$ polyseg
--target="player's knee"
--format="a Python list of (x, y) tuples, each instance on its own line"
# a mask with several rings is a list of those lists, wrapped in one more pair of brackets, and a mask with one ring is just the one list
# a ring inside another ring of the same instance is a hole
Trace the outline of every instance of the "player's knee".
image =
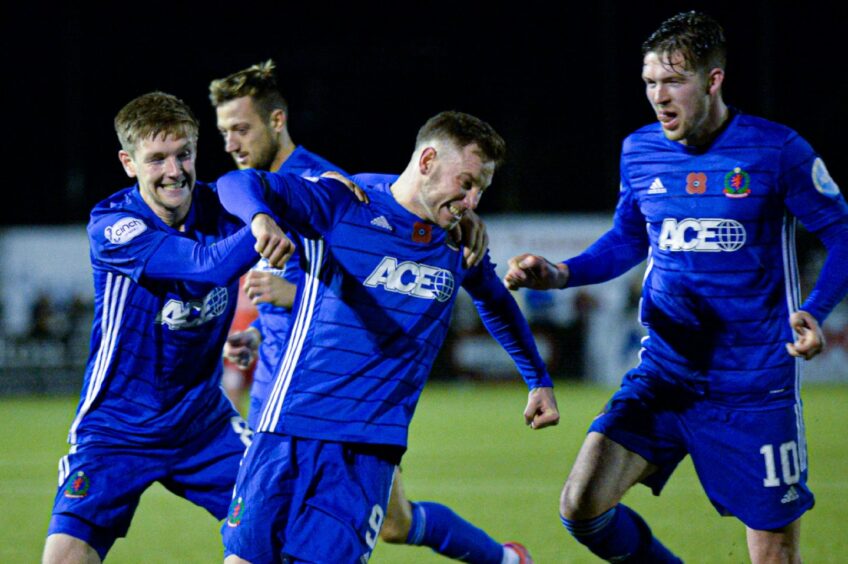
[(48, 535), (42, 559), (42, 564), (100, 564), (102, 561), (97, 551), (85, 542), (73, 536), (61, 533)]
[(599, 496), (595, 492), (593, 488), (590, 488), (585, 484), (569, 478), (564, 485), (560, 498), (560, 515), (566, 519), (571, 520), (579, 520), (592, 518), (602, 513), (609, 508)]
[(408, 537), (411, 524), (411, 519), (402, 513), (396, 514), (389, 512), (386, 517), (380, 531), (380, 539), (386, 543), (395, 544), (404, 544)]

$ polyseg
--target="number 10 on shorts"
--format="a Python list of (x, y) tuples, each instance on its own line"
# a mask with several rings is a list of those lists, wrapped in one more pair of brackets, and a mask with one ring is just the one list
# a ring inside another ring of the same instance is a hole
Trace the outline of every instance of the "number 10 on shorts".
[[(789, 441), (780, 445), (778, 449), (780, 461), (783, 483), (787, 485), (791, 485), (799, 482), (800, 476), (800, 465), (797, 445), (796, 441)], [(766, 487), (777, 487), (781, 485), (781, 481), (778, 477), (776, 472), (777, 464), (774, 445), (770, 444), (766, 444), (761, 447), (759, 452), (763, 455), (765, 464), (765, 472), (766, 476), (762, 483)]]

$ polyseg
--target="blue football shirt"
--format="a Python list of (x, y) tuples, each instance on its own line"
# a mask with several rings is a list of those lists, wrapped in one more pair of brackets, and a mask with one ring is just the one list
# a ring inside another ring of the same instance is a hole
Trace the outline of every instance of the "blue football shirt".
[(339, 182), (323, 179), (313, 183), (298, 176), (238, 170), (219, 179), (218, 186), (222, 203), (245, 222), (259, 212), (278, 216), (298, 232), (304, 278), (298, 288), (295, 311), (285, 355), (277, 369), (274, 388), (265, 405), (257, 430), (334, 441), (406, 446), (407, 429), (433, 361), (447, 333), (451, 311), (460, 285), (471, 294), (482, 314), (485, 324), (512, 356), (530, 388), (552, 384), (516, 302), (497, 277), (488, 255), (478, 267), (464, 269), (461, 251), (441, 228), (419, 219), (397, 203), (386, 185), (369, 187), (370, 204), (362, 204)]
[[(274, 377), (274, 370), (283, 354), (291, 321), (291, 308), (260, 302), (257, 306), (258, 317), (253, 326), (263, 335), (258, 354), (258, 358), (253, 375), (254, 382), (251, 389), (251, 395), (263, 402), (269, 393)], [(290, 173), (305, 177), (319, 177), (323, 172), (336, 171), (347, 176), (345, 171), (316, 154), (299, 145), (283, 163), (278, 172)], [(266, 259), (261, 259), (252, 269), (266, 272), (282, 278), (297, 287), (304, 273), (300, 267), (300, 256), (301, 250), (298, 245), (287, 264), (282, 268), (273, 268)]]
[[(643, 362), (655, 366), (660, 374), (714, 394), (763, 402), (773, 397), (795, 398), (799, 365), (786, 351), (785, 343), (795, 340), (788, 322), (790, 313), (802, 308), (822, 321), (848, 289), (846, 238), (848, 231), (848, 206), (821, 159), (804, 139), (787, 127), (734, 111), (728, 124), (707, 148), (693, 148), (666, 139), (657, 123), (634, 132), (624, 142), (621, 160), (621, 191), (612, 229), (582, 254), (566, 262), (571, 270), (569, 286), (596, 283), (616, 276), (649, 257), (642, 293), (641, 320), (649, 332), (641, 356)], [(797, 260), (794, 239), (797, 219), (822, 239), (832, 253), (811, 296), (802, 304), (799, 290)]]
[(137, 186), (120, 191), (95, 206), (88, 225), (95, 294), (95, 318), (81, 398), (68, 436), (71, 444), (105, 440), (140, 444), (189, 439), (210, 429), (212, 418), (232, 415), (221, 413), (221, 351), (233, 316), (238, 290), (238, 277), (258, 259), (250, 229), (223, 210), (213, 188), (198, 182), (194, 188), (192, 204), (181, 232), (164, 224), (142, 200)]

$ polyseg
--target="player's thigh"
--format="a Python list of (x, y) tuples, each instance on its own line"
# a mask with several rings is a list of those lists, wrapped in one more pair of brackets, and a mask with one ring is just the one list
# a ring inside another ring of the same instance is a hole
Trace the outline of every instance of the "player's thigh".
[(405, 494), (401, 478), (401, 473), (398, 468), (395, 473), (385, 518), (380, 534), (381, 539), (390, 543), (404, 543), (409, 535), (412, 519), (412, 510), (411, 505)]
[(326, 442), (321, 448), (314, 474), (316, 479), (304, 499), (302, 511), (294, 512), (287, 526), (283, 552), (299, 562), (366, 562), (376, 544), (379, 532), (384, 522), (394, 472), (396, 465), (370, 448)]
[(227, 562), (239, 558), (254, 563), (279, 561), (284, 538), (285, 527), (292, 508), (302, 505), (303, 490), (308, 490), (310, 482), (300, 485), (297, 477), (301, 476), (308, 480), (312, 464), (308, 458), (298, 459), (297, 447), (292, 437), (270, 433), (257, 433), (239, 468), (228, 515), (222, 526), (222, 535)]
[(814, 497), (807, 485), (807, 454), (800, 408), (790, 401), (765, 408), (760, 405), (751, 407), (719, 405), (706, 402), (692, 412), (687, 428), (691, 430), (689, 449), (692, 460), (707, 496), (720, 514), (735, 516), (751, 529), (765, 531), (781, 529), (795, 521), (814, 504)]
[(638, 482), (642, 482), (658, 495), (674, 470), (686, 454), (686, 444), (681, 425), (681, 415), (692, 402), (686, 391), (640, 366), (626, 374), (621, 385), (599, 415), (593, 420), (563, 494), (561, 512), (568, 518), (584, 519), (594, 517), (617, 504), (626, 491)]
[(594, 517), (616, 505), (628, 489), (658, 468), (651, 464), (642, 457), (598, 432), (589, 432), (585, 439), (563, 489), (560, 506), (561, 514), (570, 519), (586, 519)]
[(96, 550), (86, 542), (73, 536), (62, 533), (48, 535), (45, 546), (41, 564), (100, 564), (102, 561)]
[(174, 493), (181, 496), (206, 509), (219, 520), (226, 516), (232, 497), (232, 491), (246, 446), (250, 444), (252, 433), (244, 420), (240, 416), (234, 415), (223, 420), (206, 435), (180, 451), (178, 455), (180, 459), (172, 462), (170, 474), (162, 482), (165, 487)]
[(117, 538), (125, 536), (142, 494), (151, 484), (163, 477), (168, 456), (167, 452), (151, 448), (140, 449), (123, 446), (82, 445), (61, 459), (59, 465), (59, 485), (55, 498), (48, 535), (68, 535), (85, 542), (96, 550), (103, 557)]

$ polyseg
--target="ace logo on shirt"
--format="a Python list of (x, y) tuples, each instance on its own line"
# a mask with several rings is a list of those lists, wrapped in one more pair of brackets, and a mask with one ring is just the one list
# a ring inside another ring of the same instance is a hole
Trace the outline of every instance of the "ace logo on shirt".
[(398, 259), (386, 256), (364, 282), (365, 286), (374, 288), (382, 285), (387, 290), (425, 299), (435, 299), (443, 303), (452, 297), (454, 291), (454, 277), (450, 271), (410, 261), (405, 261), (398, 263)]
[(178, 330), (197, 326), (223, 314), (226, 310), (228, 302), (228, 291), (222, 287), (217, 287), (210, 292), (201, 300), (193, 300), (186, 302), (174, 299), (169, 300), (157, 316), (156, 322), (167, 325), (170, 330)]

